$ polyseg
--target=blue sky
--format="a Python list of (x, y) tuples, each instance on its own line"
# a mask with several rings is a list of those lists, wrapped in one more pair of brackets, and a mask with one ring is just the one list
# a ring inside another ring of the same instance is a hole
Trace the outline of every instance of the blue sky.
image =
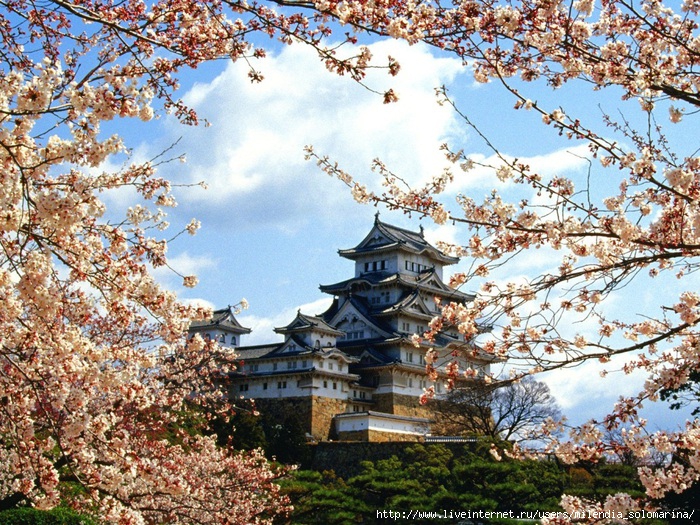
[[(470, 118), (507, 154), (523, 159), (543, 172), (579, 176), (586, 172), (585, 147), (560, 138), (533, 113), (512, 111), (513, 101), (498, 85), (477, 85), (458, 59), (433, 56), (425, 47), (384, 40), (369, 46), (378, 62), (388, 54), (397, 58), (403, 67), (396, 78), (378, 70), (368, 76), (367, 83), (378, 92), (392, 87), (399, 95), (398, 103), (384, 106), (382, 98), (347, 79), (330, 74), (310, 50), (298, 44), (277, 50), (256, 66), (266, 76), (262, 84), (250, 84), (245, 64), (218, 63), (184, 78), (184, 99), (212, 124), (189, 129), (166, 116), (128, 134), (135, 159), (150, 158), (177, 141), (173, 152), (186, 154), (187, 162), (165, 165), (160, 173), (178, 184), (206, 181), (208, 190), (192, 186), (175, 191), (180, 205), (169, 213), (174, 232), (194, 217), (202, 221), (202, 229), (195, 237), (183, 236), (169, 246), (171, 263), (182, 274), (197, 274), (201, 283), (193, 290), (182, 288), (176, 275), (158, 271), (159, 279), (186, 299), (204, 301), (215, 308), (237, 303), (244, 296), (251, 308), (239, 316), (241, 323), (254, 329), (245, 344), (256, 344), (280, 339), (271, 328), (288, 324), (298, 307), (310, 315), (322, 312), (330, 301), (317, 287), (351, 277), (354, 264), (337, 256), (337, 250), (354, 246), (370, 230), (376, 208), (356, 204), (345, 187), (305, 160), (303, 146), (313, 144), (317, 152), (328, 155), (372, 188), (379, 188), (379, 178), (370, 172), (371, 162), (376, 156), (411, 183), (419, 183), (442, 171), (446, 161), (438, 146), (445, 141), (481, 158), (491, 155), (448, 107), (437, 105), (434, 89), (446, 84)], [(637, 393), (643, 379), (614, 373), (603, 381), (593, 363), (546, 378), (566, 414), (575, 421), (602, 416), (619, 396)], [(548, 89), (532, 92), (531, 98), (547, 97), (552, 107), (570, 105), (591, 121), (601, 121), (599, 103), (609, 111), (632, 109), (613, 93), (602, 93), (594, 99), (588, 86), (574, 86), (556, 93)], [(446, 200), (461, 192), (479, 200), (496, 186), (507, 194), (513, 191), (478, 169), (457, 179)], [(533, 253), (509, 266), (499, 278), (537, 275), (558, 262), (561, 255), (543, 252)], [(422, 223), (429, 239), (457, 241), (462, 231), (382, 210), (382, 220), (417, 230)], [(673, 426), (680, 420), (662, 404), (649, 414), (663, 426)], [(113, 206), (129, 205), (129, 195), (110, 196)], [(610, 300), (624, 308), (624, 296)], [(657, 298), (652, 296), (644, 298), (651, 306)]]

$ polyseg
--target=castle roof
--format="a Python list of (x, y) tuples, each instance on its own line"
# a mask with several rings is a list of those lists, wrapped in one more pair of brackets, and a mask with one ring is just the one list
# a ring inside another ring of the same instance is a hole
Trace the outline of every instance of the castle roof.
[(313, 331), (325, 333), (330, 335), (339, 336), (344, 335), (344, 332), (336, 329), (330, 325), (323, 319), (319, 317), (302, 314), (299, 310), (294, 320), (284, 327), (273, 328), (276, 333), (285, 334), (299, 333)]
[(370, 272), (336, 283), (319, 287), (322, 292), (334, 295), (340, 295), (358, 288), (397, 285), (408, 288), (423, 290), (428, 293), (459, 302), (472, 300), (473, 296), (450, 287), (442, 282), (437, 276), (434, 268), (428, 268), (418, 274), (412, 275), (398, 272), (392, 273), (383, 271), (375, 272)]
[(251, 329), (243, 326), (239, 323), (235, 317), (232, 307), (230, 306), (222, 309), (214, 310), (211, 318), (207, 320), (191, 322), (190, 331), (194, 331), (196, 332), (211, 329), (219, 329), (228, 332), (239, 334), (247, 334), (251, 332)]
[(381, 252), (397, 250), (405, 251), (416, 254), (426, 254), (432, 259), (444, 264), (456, 264), (460, 259), (445, 254), (433, 246), (425, 239), (422, 226), (420, 232), (415, 232), (379, 221), (377, 213), (372, 229), (362, 241), (353, 248), (338, 251), (341, 256), (350, 259), (355, 259), (368, 253)]

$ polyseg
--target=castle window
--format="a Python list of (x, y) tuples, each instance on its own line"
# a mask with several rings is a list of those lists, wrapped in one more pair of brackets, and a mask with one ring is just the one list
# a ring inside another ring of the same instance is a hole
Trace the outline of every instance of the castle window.
[(410, 363), (413, 363), (413, 352), (406, 352), (406, 361)]
[(385, 270), (386, 268), (386, 262), (387, 261), (383, 260), (381, 262), (380, 268), (381, 270)]
[(333, 370), (334, 367), (332, 362), (329, 362), (328, 364), (328, 368), (329, 370)]
[(220, 337), (220, 343), (224, 343), (226, 342), (226, 338), (225, 334), (222, 334)]
[(278, 381), (277, 386), (278, 389), (286, 389), (287, 387), (287, 382), (285, 381)]
[(259, 368), (259, 364), (251, 364), (250, 367), (252, 372), (258, 372)]
[(237, 343), (236, 336), (232, 336), (231, 339), (231, 343), (232, 345), (236, 345)]
[(413, 387), (413, 382), (412, 378), (409, 378), (408, 381), (408, 387), (411, 388)]
[(326, 388), (328, 387), (328, 383), (327, 380), (324, 380), (323, 383), (323, 387)]
[(314, 348), (316, 349), (320, 349), (321, 348), (321, 344), (320, 340), (317, 339), (315, 342)]
[(308, 365), (308, 364), (307, 360), (302, 360), (302, 368), (306, 368)]
[(337, 383), (335, 382), (333, 382), (332, 385), (333, 390), (336, 390), (337, 388)]
[(268, 386), (268, 383), (266, 382), (265, 381), (262, 385), (263, 390), (267, 390)]
[(425, 362), (425, 356), (423, 354), (419, 354), (419, 364), (423, 365), (427, 364)]
[(276, 363), (273, 363), (273, 371), (276, 371), (278, 368), (278, 363), (274, 362)]
[(247, 384), (242, 384), (240, 385), (239, 386), (239, 390), (240, 392), (244, 392), (248, 391), (249, 387), (249, 385)]
[(287, 364), (287, 369), (296, 369), (297, 367), (297, 362), (295, 361), (288, 361)]

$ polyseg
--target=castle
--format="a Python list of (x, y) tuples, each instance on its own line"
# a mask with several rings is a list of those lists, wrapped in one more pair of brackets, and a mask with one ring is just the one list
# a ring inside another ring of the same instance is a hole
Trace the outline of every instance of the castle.
[[(219, 340), (220, 344), (234, 347), (242, 365), (231, 375), (230, 395), (254, 399), (259, 409), (297, 415), (309, 438), (375, 441), (418, 439), (430, 433), (430, 413), (418, 402), (426, 387), (433, 386), (438, 395), (444, 392), (444, 381), (431, 382), (425, 374), (425, 353), (432, 348), (439, 352), (438, 369), (454, 359), (453, 352), (468, 345), (454, 326), (445, 330), (431, 343), (423, 340), (417, 348), (411, 340), (413, 334), (422, 334), (438, 311), (435, 298), (445, 302), (468, 302), (472, 297), (443, 283), (443, 267), (459, 262), (457, 258), (446, 255), (426, 241), (422, 230), (415, 232), (381, 222), (377, 213), (372, 229), (356, 247), (339, 251), (339, 256), (355, 262), (354, 277), (341, 282), (320, 286), (321, 291), (335, 296), (332, 305), (321, 315), (309, 315), (299, 312), (289, 324), (274, 330), (285, 338), (281, 342), (252, 346), (241, 346), (240, 338), (251, 331), (239, 324), (230, 308), (215, 311), (212, 320), (193, 324), (189, 331)], [(463, 352), (458, 352), (461, 368), (469, 366), (487, 373), (493, 358), (477, 351), (467, 362)]]

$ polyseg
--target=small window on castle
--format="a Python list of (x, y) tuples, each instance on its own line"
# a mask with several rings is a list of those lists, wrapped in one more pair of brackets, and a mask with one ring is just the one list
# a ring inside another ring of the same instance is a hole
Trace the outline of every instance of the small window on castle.
[(406, 352), (406, 358), (407, 362), (412, 363), (413, 363), (413, 352)]
[(317, 339), (315, 342), (314, 347), (315, 349), (319, 349), (321, 348), (321, 344), (320, 340)]
[(365, 272), (368, 272), (370, 268), (370, 264), (371, 263), (367, 262), (364, 264), (364, 268)]
[(328, 368), (329, 370), (333, 370), (334, 368), (334, 366), (332, 362), (329, 362), (328, 364)]
[(236, 336), (232, 336), (231, 339), (231, 344), (236, 346), (237, 342)]
[(251, 367), (251, 371), (256, 372), (260, 371), (259, 370), (259, 364), (252, 364)]
[(226, 338), (225, 334), (221, 334), (220, 339), (220, 343), (225, 344), (226, 342)]
[(336, 390), (337, 388), (337, 383), (335, 382), (333, 382), (332, 385), (333, 390)]
[(425, 360), (425, 356), (423, 354), (419, 354), (419, 364), (424, 365), (426, 364)]
[(248, 391), (249, 385), (247, 384), (242, 384), (239, 386), (239, 390), (242, 392), (244, 392)]
[(324, 380), (323, 383), (323, 387), (326, 388), (328, 387), (328, 383), (327, 380)]
[(413, 387), (413, 380), (414, 379), (410, 378), (408, 380), (408, 387), (411, 388)]
[(410, 263), (411, 265), (410, 261), (405, 261), (405, 268), (406, 270), (410, 270)]
[(380, 269), (383, 270), (387, 269), (386, 268), (386, 261), (384, 260), (382, 260), (380, 265)]
[(265, 381), (262, 385), (263, 390), (267, 390), (268, 386), (268, 383), (266, 382)]
[(276, 371), (278, 368), (278, 363), (273, 363), (273, 371)]
[(302, 360), (302, 368), (306, 368), (308, 365), (308, 364), (307, 360)]
[(285, 381), (279, 381), (277, 385), (277, 388), (280, 389), (286, 389), (287, 387), (287, 382)]

